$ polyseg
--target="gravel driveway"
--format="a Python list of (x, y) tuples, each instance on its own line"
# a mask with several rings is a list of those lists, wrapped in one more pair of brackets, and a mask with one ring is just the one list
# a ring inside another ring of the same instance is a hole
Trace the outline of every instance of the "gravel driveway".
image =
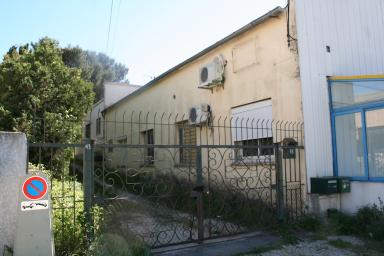
[[(294, 245), (284, 245), (281, 249), (277, 249), (266, 252), (259, 254), (247, 254), (246, 256), (262, 255), (263, 256), (341, 256), (356, 256), (361, 255), (377, 256), (384, 255), (378, 252), (368, 251), (364, 251), (364, 248), (364, 242), (354, 237), (348, 236), (330, 236), (325, 240), (304, 240)], [(343, 248), (338, 248), (332, 245), (334, 241), (335, 242), (344, 243)], [(363, 250), (364, 254), (361, 253)]]
[(342, 255), (347, 256), (355, 256), (359, 255), (355, 253), (346, 249), (340, 249), (335, 247), (331, 245), (325, 239), (320, 241), (304, 241), (294, 245), (283, 246), (283, 248), (279, 250), (275, 250), (266, 252), (259, 255), (268, 256), (308, 256), (338, 256)]

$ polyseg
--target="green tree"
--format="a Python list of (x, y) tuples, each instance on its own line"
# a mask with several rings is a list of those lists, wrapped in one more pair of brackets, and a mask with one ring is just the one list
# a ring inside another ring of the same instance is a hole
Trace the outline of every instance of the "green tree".
[[(11, 47), (0, 65), (0, 130), (15, 131), (21, 131), (26, 133), (30, 142), (52, 142), (69, 143), (80, 140), (81, 135), (81, 127), (84, 116), (90, 108), (94, 99), (93, 84), (83, 79), (81, 69), (68, 67), (62, 60), (62, 50), (58, 47), (58, 42), (49, 38), (43, 38), (36, 43), (24, 45), (19, 47)], [(64, 151), (57, 151), (49, 161), (53, 160), (59, 163), (68, 160), (68, 153)]]
[(66, 65), (70, 67), (74, 67), (79, 68), (83, 71), (82, 73), (82, 77), (84, 80), (92, 82), (94, 85), (93, 89), (96, 94), (95, 100), (98, 101), (102, 96), (103, 90), (103, 86), (105, 82), (119, 82), (124, 81), (129, 69), (120, 63), (116, 63), (115, 60), (102, 53), (98, 53), (91, 51), (85, 51), (78, 47), (67, 47), (63, 49), (62, 54), (63, 60)]

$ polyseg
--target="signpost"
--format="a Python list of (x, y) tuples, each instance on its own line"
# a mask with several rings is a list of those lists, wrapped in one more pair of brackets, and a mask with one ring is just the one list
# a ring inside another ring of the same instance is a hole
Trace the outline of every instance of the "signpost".
[(20, 179), (20, 187), (18, 213), (14, 251), (14, 256), (29, 255), (34, 256), (41, 255), (54, 256), (54, 249), (51, 219), (51, 210), (49, 190), (49, 186), (47, 179), (44, 175), (28, 175)]

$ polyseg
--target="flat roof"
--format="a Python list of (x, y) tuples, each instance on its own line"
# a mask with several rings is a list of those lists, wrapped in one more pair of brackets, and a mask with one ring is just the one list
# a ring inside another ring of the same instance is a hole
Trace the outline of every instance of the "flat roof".
[(285, 10), (279, 6), (261, 16), (242, 27), (224, 38), (220, 40), (196, 54), (184, 61), (163, 73), (132, 93), (126, 96), (103, 110), (102, 112), (104, 112), (111, 108), (112, 108), (124, 101), (136, 96), (140, 94), (154, 85), (158, 82), (174, 72), (180, 69), (186, 65), (194, 61), (209, 52), (213, 50), (236, 37), (246, 32), (255, 27), (261, 23), (272, 17), (276, 17)]
[(115, 85), (120, 86), (135, 87), (143, 87), (140, 85), (132, 84), (125, 82), (106, 82), (105, 81), (104, 86), (107, 85)]

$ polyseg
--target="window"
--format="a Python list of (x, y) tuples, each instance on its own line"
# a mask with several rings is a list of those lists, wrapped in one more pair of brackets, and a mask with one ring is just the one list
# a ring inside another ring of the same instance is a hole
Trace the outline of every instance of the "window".
[(117, 140), (117, 143), (120, 144), (127, 144), (127, 137), (123, 137), (125, 138), (121, 138)]
[[(108, 153), (112, 153), (113, 151), (113, 147), (111, 146), (109, 147), (108, 148)], [(113, 140), (111, 138), (109, 141), (108, 139), (108, 144), (113, 144)]]
[(270, 99), (233, 108), (232, 109), (232, 139), (235, 145), (239, 146), (240, 145), (245, 147), (235, 148), (235, 158), (237, 161), (246, 159), (251, 160), (260, 160), (260, 157), (263, 158), (271, 156), (274, 152), (272, 147), (273, 143), (272, 128), (271, 124), (272, 116), (272, 103)]
[[(152, 129), (142, 132), (142, 136), (144, 139), (144, 144), (147, 145), (154, 145), (154, 133), (153, 129)], [(152, 147), (147, 147), (149, 148), (145, 148), (144, 161), (147, 164), (153, 164), (154, 162), (154, 148)]]
[(364, 176), (364, 161), (362, 155), (363, 147), (361, 137), (362, 139), (362, 125), (360, 115), (360, 113), (352, 113), (348, 114), (335, 116), (336, 130), (336, 147), (338, 152), (338, 169), (340, 170), (339, 175), (342, 176)]
[(355, 81), (346, 81), (332, 82), (331, 90), (332, 98), (332, 105), (333, 109), (338, 109), (348, 107), (352, 107), (359, 104), (372, 102), (379, 101), (384, 99), (384, 91), (383, 86), (384, 80), (370, 80), (372, 81), (362, 80)]
[(369, 180), (384, 181), (384, 78), (380, 79), (367, 79), (351, 80), (329, 79), (331, 106), (331, 112), (334, 158), (334, 167), (335, 175), (351, 177), (352, 180)]
[(184, 165), (193, 166), (195, 165), (196, 157), (196, 147), (192, 147), (196, 145), (196, 128), (193, 126), (188, 125), (188, 122), (183, 122), (178, 124), (179, 146), (186, 145), (191, 145), (191, 147), (180, 148), (179, 150), (180, 164)]
[(91, 124), (87, 123), (89, 124), (86, 124), (85, 129), (85, 138), (88, 138), (88, 140), (91, 136)]
[(100, 135), (101, 131), (101, 118), (100, 117), (96, 119), (96, 135)]
[[(236, 159), (239, 160), (246, 158), (253, 157), (266, 156), (270, 156), (274, 154), (273, 148), (269, 147), (269, 146), (273, 145), (273, 139), (272, 137), (269, 137), (265, 138), (255, 139), (239, 141), (235, 141), (235, 145), (241, 145), (246, 147), (235, 149), (236, 155)], [(267, 146), (268, 147), (263, 147), (263, 146)]]
[(370, 177), (384, 177), (384, 108), (379, 109), (371, 110), (365, 112), (366, 125), (367, 147), (367, 153), (368, 165)]

